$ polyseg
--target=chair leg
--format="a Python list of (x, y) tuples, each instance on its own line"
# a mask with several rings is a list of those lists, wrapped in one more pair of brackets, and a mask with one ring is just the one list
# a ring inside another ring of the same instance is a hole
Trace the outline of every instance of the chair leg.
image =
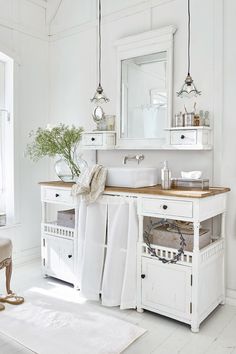
[(11, 277), (12, 273), (12, 260), (9, 265), (6, 268), (6, 288), (7, 294), (11, 294), (12, 292), (10, 288)]

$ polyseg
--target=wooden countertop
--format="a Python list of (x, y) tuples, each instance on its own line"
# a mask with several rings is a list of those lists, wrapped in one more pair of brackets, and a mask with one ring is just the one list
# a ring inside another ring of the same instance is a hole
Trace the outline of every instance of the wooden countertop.
[[(135, 188), (117, 187), (105, 187), (105, 194), (110, 194), (114, 193), (117, 194), (121, 193), (122, 194), (130, 194), (137, 195), (135, 194), (151, 195), (170, 196), (174, 197), (197, 198), (203, 198), (225, 193), (230, 191), (230, 188), (220, 187), (212, 187), (208, 190), (184, 189), (180, 189), (162, 190), (160, 184), (152, 187)], [(48, 182), (40, 182), (39, 184), (43, 186), (55, 187), (64, 188), (70, 188), (75, 183), (67, 183), (60, 181), (52, 181)]]

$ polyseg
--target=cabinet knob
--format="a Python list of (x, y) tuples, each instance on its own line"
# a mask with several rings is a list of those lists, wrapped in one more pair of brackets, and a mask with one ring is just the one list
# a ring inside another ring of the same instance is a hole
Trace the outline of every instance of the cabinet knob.
[(72, 255), (68, 255), (68, 258), (72, 258)]
[(95, 138), (93, 137), (92, 136), (91, 141), (95, 141)]
[(167, 205), (163, 205), (163, 209), (165, 210), (169, 207)]
[(145, 274), (141, 274), (141, 278), (144, 279), (145, 278)]
[(60, 196), (57, 192), (55, 195), (55, 197), (59, 197)]
[(185, 137), (185, 135), (181, 135), (181, 139), (184, 139)]

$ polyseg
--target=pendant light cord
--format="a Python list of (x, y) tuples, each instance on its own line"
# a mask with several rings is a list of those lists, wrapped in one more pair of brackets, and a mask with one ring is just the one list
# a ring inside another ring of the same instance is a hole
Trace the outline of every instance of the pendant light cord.
[(190, 0), (188, 0), (188, 74), (190, 77), (190, 36), (191, 24), (190, 9)]
[(98, 37), (99, 41), (98, 56), (98, 63), (99, 79), (99, 86), (101, 86), (101, 47), (102, 43), (101, 32), (101, 0), (98, 0), (99, 5), (98, 8)]

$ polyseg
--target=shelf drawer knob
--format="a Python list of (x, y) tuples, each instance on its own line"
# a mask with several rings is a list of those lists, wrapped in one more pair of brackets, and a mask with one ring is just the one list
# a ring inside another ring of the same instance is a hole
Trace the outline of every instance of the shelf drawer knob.
[(68, 255), (68, 258), (72, 258), (72, 255)]
[(95, 141), (95, 138), (93, 137), (92, 136), (91, 141)]
[(181, 139), (184, 139), (185, 137), (185, 135), (181, 135)]
[(165, 210), (169, 207), (167, 205), (163, 205), (163, 209)]
[(57, 192), (55, 195), (56, 198), (60, 196)]
[(141, 278), (144, 279), (146, 275), (145, 274), (141, 274)]

